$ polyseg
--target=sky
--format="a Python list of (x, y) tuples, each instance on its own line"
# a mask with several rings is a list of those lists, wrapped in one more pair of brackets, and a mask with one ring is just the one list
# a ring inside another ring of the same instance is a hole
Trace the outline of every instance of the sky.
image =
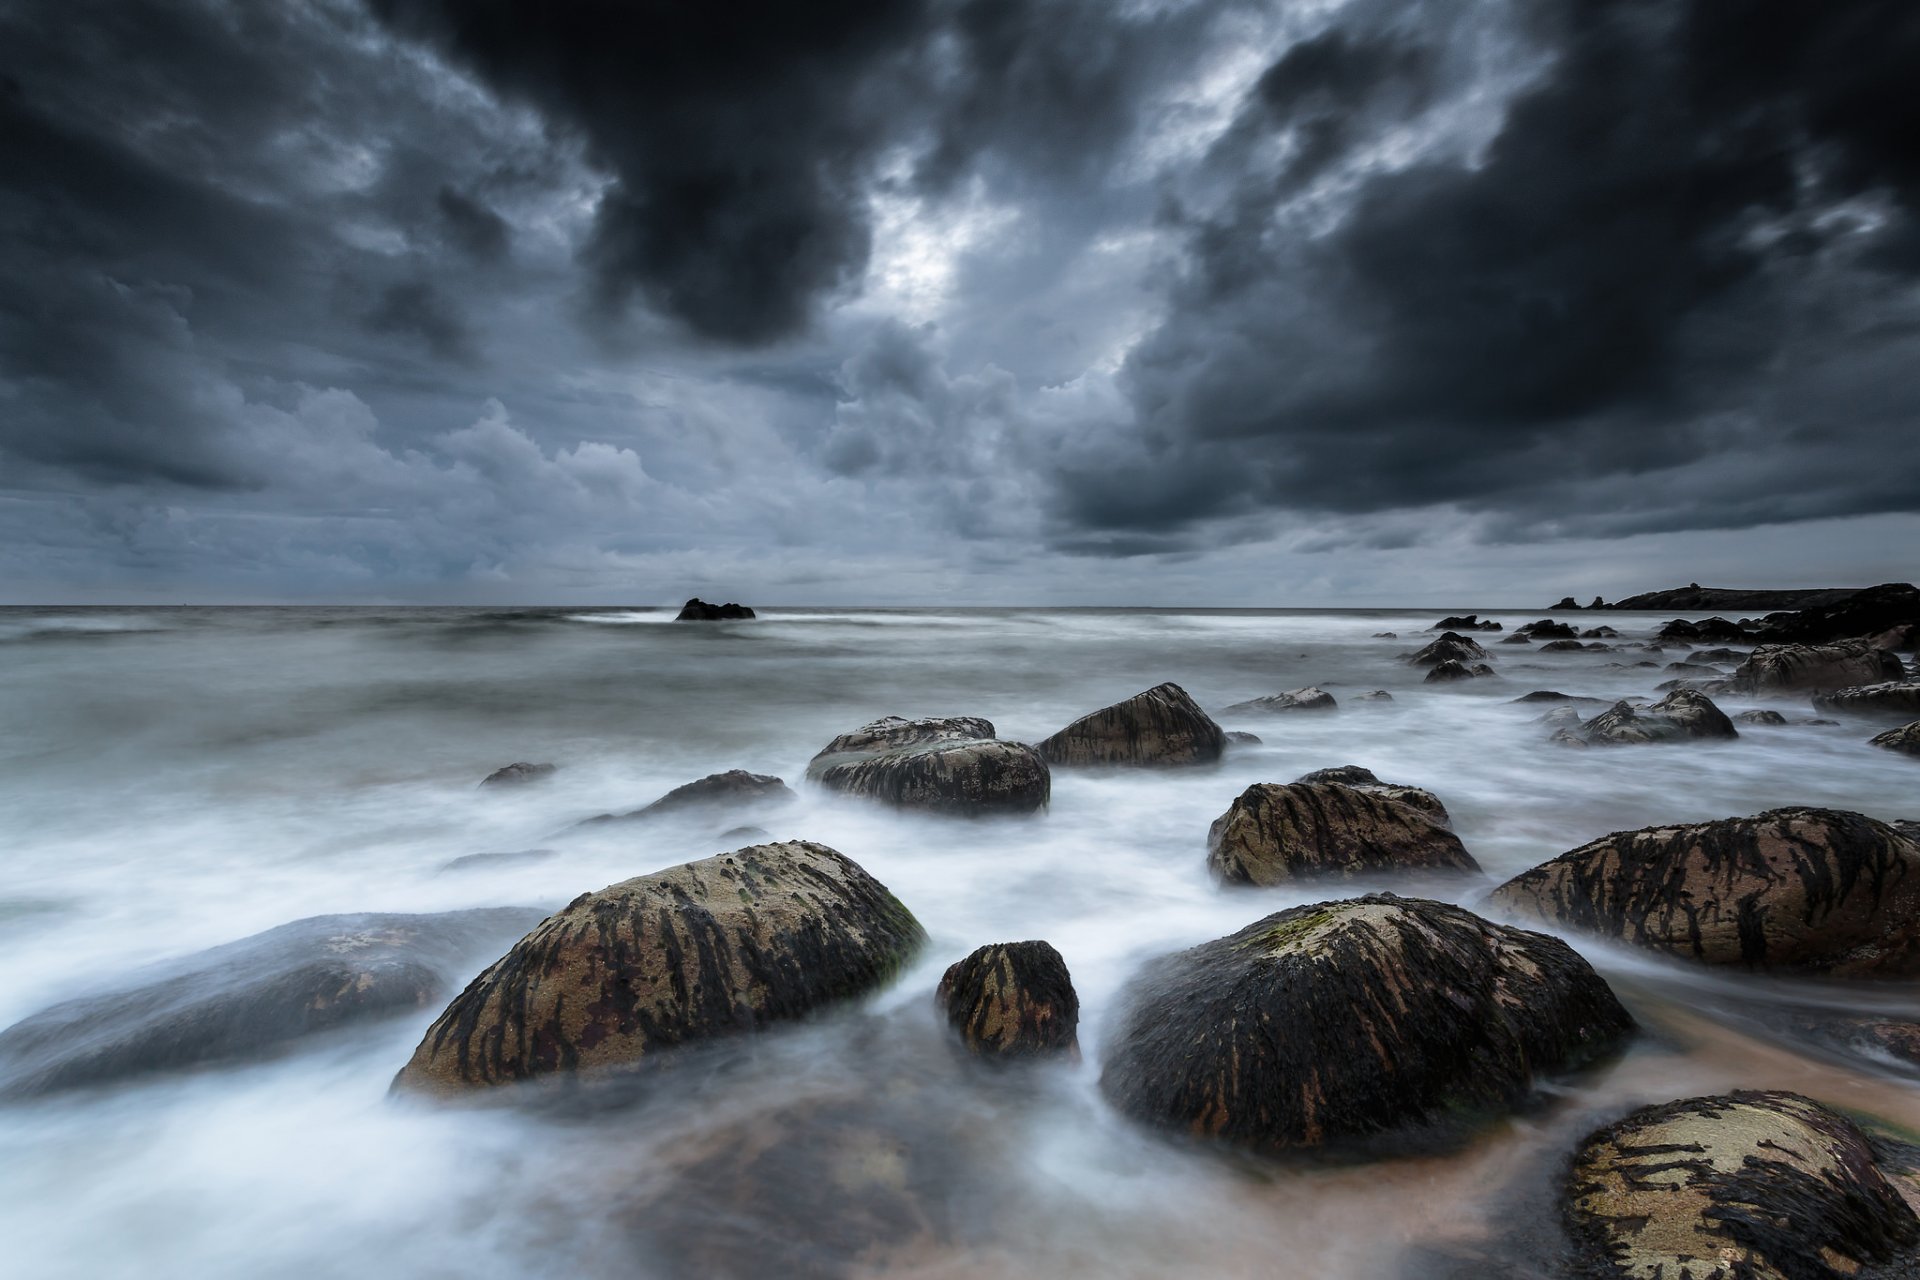
[(647, 0), (0, 0), (0, 602), (517, 602), (666, 604), (694, 595), (764, 604), (1537, 605), (1679, 585), (1860, 585), (1913, 578), (1920, 527), (1920, 7), (1903, 0), (828, 0), (700, 5)]

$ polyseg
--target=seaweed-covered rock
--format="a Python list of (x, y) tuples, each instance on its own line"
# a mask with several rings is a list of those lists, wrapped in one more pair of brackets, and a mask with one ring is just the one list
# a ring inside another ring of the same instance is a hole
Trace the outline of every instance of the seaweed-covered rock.
[(394, 1086), (446, 1093), (588, 1068), (636, 1068), (676, 1046), (764, 1028), (875, 988), (906, 963), (925, 938), (916, 919), (882, 884), (836, 850), (809, 841), (757, 845), (637, 877), (580, 897), (537, 927), (470, 984), (434, 1022)]
[(1884, 731), (1869, 740), (1871, 745), (1894, 751), (1920, 756), (1920, 719), (1899, 727)]
[(1041, 754), (1051, 765), (1069, 767), (1106, 766), (1144, 766), (1167, 767), (1211, 764), (1219, 760), (1225, 744), (1224, 732), (1178, 684), (1166, 683), (1083, 717), (1036, 745)]
[(1903, 976), (1920, 972), (1920, 846), (1885, 824), (1847, 811), (1797, 807), (1772, 810), (1756, 816), (1617, 832), (1576, 848), (1517, 876), (1494, 890), (1491, 901), (1507, 910), (1705, 963), (1844, 975)]
[(990, 1059), (1038, 1058), (1059, 1055), (1078, 1058), (1077, 1028), (1079, 1004), (1067, 966), (1058, 951), (1043, 940), (983, 946), (947, 969), (936, 990), (936, 1002), (969, 1052)]
[(1337, 710), (1338, 704), (1332, 695), (1317, 687), (1308, 687), (1237, 703), (1226, 708), (1227, 714), (1273, 714), (1293, 712), (1328, 712)]
[(432, 1003), (472, 970), (468, 967), (539, 921), (544, 913), (534, 908), (498, 908), (434, 914), (352, 914), (306, 918), (133, 975), (132, 986), (55, 1005), (0, 1032), (0, 1096), (26, 1096), (171, 1070), (264, 1058), (309, 1035), (404, 1014)]
[(1920, 1219), (1878, 1165), (1874, 1143), (1853, 1122), (1809, 1099), (1793, 1093), (1741, 1091), (1728, 1095), (1690, 1098), (1640, 1109), (1583, 1141), (1569, 1175), (1566, 1214), (1584, 1274), (1662, 1280), (1751, 1277), (1755, 1280), (1810, 1280), (1853, 1275), (1864, 1266), (1911, 1254), (1920, 1237)]
[(1286, 909), (1222, 939), (1152, 961), (1131, 985), (1100, 1083), (1107, 1097), (1124, 1113), (1146, 1124), (1268, 1152), (1320, 1147), (1369, 1148), (1456, 1139), (1476, 1122), (1524, 1101), (1542, 1076), (1584, 1066), (1620, 1043), (1633, 1022), (1602, 979), (1567, 944), (1544, 935), (1493, 924), (1457, 906), (1384, 894)]
[(1903, 679), (1905, 673), (1897, 657), (1858, 640), (1819, 645), (1765, 645), (1754, 650), (1730, 677), (1734, 687), (1745, 692), (1818, 692)]
[(1417, 808), (1374, 792), (1336, 783), (1295, 783), (1250, 785), (1210, 827), (1208, 863), (1216, 877), (1229, 884), (1273, 885), (1309, 878), (1348, 878), (1406, 871), (1479, 871), (1479, 866), (1452, 832)]
[(1812, 702), (1816, 708), (1850, 714), (1897, 716), (1920, 714), (1920, 681), (1896, 680), (1874, 684), (1844, 688), (1814, 695)]
[(1406, 659), (1413, 666), (1431, 667), (1450, 661), (1464, 662), (1475, 659), (1484, 659), (1489, 656), (1488, 651), (1476, 642), (1452, 631), (1448, 631)]
[(524, 785), (551, 777), (557, 770), (557, 766), (550, 763), (515, 762), (502, 767), (487, 775), (479, 785), (485, 787), (511, 787)]
[(1478, 678), (1492, 677), (1497, 675), (1490, 666), (1484, 663), (1476, 663), (1470, 666), (1461, 661), (1450, 659), (1431, 667), (1422, 683), (1445, 683)]
[(1735, 739), (1739, 734), (1730, 720), (1703, 692), (1689, 688), (1677, 688), (1653, 704), (1637, 708), (1623, 700), (1572, 730), (1586, 745), (1614, 745), (1662, 743), (1693, 739)]
[(639, 809), (620, 814), (604, 814), (584, 820), (581, 825), (639, 821), (711, 812), (724, 812), (731, 816), (774, 809), (793, 802), (796, 798), (790, 788), (778, 777), (736, 769), (710, 775), (679, 786)]
[(731, 602), (715, 605), (696, 597), (687, 601), (675, 621), (711, 621), (752, 619), (756, 617), (755, 611), (749, 607)]
[(1355, 764), (1314, 770), (1293, 780), (1295, 784), (1334, 783), (1365, 791), (1414, 808), (1439, 825), (1451, 830), (1452, 825), (1449, 813), (1437, 795), (1423, 788), (1383, 782), (1370, 770)]

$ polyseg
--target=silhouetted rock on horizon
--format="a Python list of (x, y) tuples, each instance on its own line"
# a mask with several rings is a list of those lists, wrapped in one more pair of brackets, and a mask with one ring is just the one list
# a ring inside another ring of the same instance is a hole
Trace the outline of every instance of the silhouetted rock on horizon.
[(1794, 612), (1769, 612), (1759, 630), (1761, 638), (1769, 642), (1821, 643), (1844, 639), (1886, 635), (1889, 647), (1913, 648), (1916, 628), (1920, 628), (1920, 589), (1908, 583), (1889, 583), (1853, 592), (1839, 599), (1773, 607)]
[(1701, 691), (1683, 688), (1674, 690), (1655, 703), (1639, 708), (1623, 700), (1579, 725), (1562, 729), (1555, 740), (1577, 739), (1578, 745), (1641, 745), (1695, 739), (1731, 739), (1740, 736), (1730, 719)]
[(557, 766), (550, 763), (516, 762), (500, 768), (483, 778), (479, 785), (485, 787), (508, 787), (524, 785), (549, 778), (557, 771)]
[(583, 820), (582, 825), (643, 821), (707, 811), (724, 811), (730, 817), (774, 809), (798, 799), (781, 778), (734, 769), (704, 777), (677, 787), (641, 808), (619, 814), (604, 814)]
[(1576, 600), (1571, 596), (1565, 596), (1551, 608), (1555, 611), (1578, 611), (1580, 607)]
[(1061, 1057), (1078, 1060), (1077, 1028), (1079, 1004), (1064, 957), (1045, 940), (985, 945), (947, 969), (936, 990), (936, 1003), (970, 1054), (999, 1061)]
[(1906, 680), (1892, 680), (1874, 684), (1848, 687), (1815, 694), (1812, 699), (1814, 708), (1850, 714), (1894, 716), (1920, 714), (1920, 681)]
[(1752, 693), (1791, 692), (1821, 692), (1905, 679), (1905, 671), (1897, 656), (1855, 640), (1816, 645), (1764, 645), (1754, 650), (1729, 678), (1733, 688)]
[(1059, 767), (1133, 766), (1175, 767), (1213, 764), (1219, 760), (1225, 747), (1225, 733), (1183, 689), (1170, 681), (1083, 717), (1036, 745), (1049, 764)]
[(1417, 871), (1479, 872), (1480, 868), (1458, 838), (1426, 808), (1386, 795), (1376, 782), (1373, 786), (1353, 786), (1335, 782), (1252, 785), (1210, 826), (1208, 864), (1216, 877), (1227, 884), (1274, 885), (1306, 879), (1350, 878)]
[(1789, 590), (1761, 590), (1701, 587), (1696, 583), (1685, 587), (1653, 591), (1623, 598), (1606, 607), (1612, 610), (1646, 612), (1668, 611), (1711, 613), (1725, 610), (1744, 611), (1800, 610), (1837, 605), (1870, 589), (1844, 588)]
[(711, 604), (696, 597), (686, 602), (675, 621), (708, 621), (753, 619), (757, 616), (752, 608), (732, 602), (718, 605)]
[(1338, 709), (1338, 704), (1332, 695), (1317, 687), (1308, 687), (1254, 699), (1231, 705), (1225, 709), (1225, 714), (1276, 714), (1292, 712), (1330, 712)]

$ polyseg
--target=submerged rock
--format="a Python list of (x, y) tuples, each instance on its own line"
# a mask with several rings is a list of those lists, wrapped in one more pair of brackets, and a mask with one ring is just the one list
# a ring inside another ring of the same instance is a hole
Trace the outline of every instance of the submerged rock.
[(1228, 730), (1224, 734), (1226, 744), (1230, 746), (1243, 746), (1260, 745), (1264, 742), (1259, 736), (1246, 731)]
[(1100, 1084), (1118, 1110), (1146, 1124), (1266, 1152), (1306, 1148), (1375, 1148), (1456, 1140), (1477, 1123), (1523, 1102), (1543, 1076), (1584, 1066), (1623, 1041), (1633, 1021), (1588, 964), (1558, 939), (1488, 922), (1459, 907), (1387, 894), (1283, 910), (1225, 938), (1151, 961), (1131, 985)]
[(731, 602), (719, 605), (711, 604), (696, 597), (687, 601), (675, 621), (707, 621), (752, 619), (756, 617), (755, 611), (749, 607)]
[(1904, 976), (1920, 972), (1920, 846), (1885, 824), (1847, 811), (1798, 807), (1772, 810), (1757, 816), (1612, 833), (1557, 857), (1498, 886), (1490, 900), (1499, 907), (1563, 926), (1709, 964), (1841, 975)]
[(1561, 639), (1551, 641), (1541, 646), (1539, 651), (1543, 653), (1581, 651), (1587, 647), (1581, 642), (1574, 639)]
[(1407, 871), (1479, 871), (1479, 866), (1452, 832), (1418, 808), (1373, 791), (1331, 782), (1304, 782), (1292, 784), (1255, 784), (1244, 791), (1209, 830), (1209, 867), (1219, 879), (1228, 884), (1272, 885), (1312, 878), (1350, 878)]
[(1812, 701), (1815, 708), (1845, 713), (1875, 715), (1905, 715), (1920, 714), (1920, 681), (1901, 680), (1839, 689), (1814, 696)]
[(914, 720), (888, 717), (836, 738), (808, 764), (808, 778), (830, 790), (880, 801), (896, 807), (959, 816), (1031, 813), (1046, 806), (1050, 797), (1050, 769), (1035, 747), (996, 738), (992, 723), (977, 716)]
[(1920, 1223), (1906, 1199), (1881, 1170), (1874, 1144), (1853, 1122), (1801, 1094), (1744, 1091), (1645, 1107), (1586, 1138), (1576, 1156), (1567, 1185), (1568, 1217), (1579, 1260), (1591, 1273), (1653, 1280), (1714, 1277), (1795, 1280), (1852, 1275), (1865, 1266), (1911, 1255), (1920, 1238)]
[(1871, 745), (1894, 751), (1920, 756), (1920, 719), (1897, 728), (1887, 730), (1869, 739)]
[(675, 788), (642, 808), (621, 814), (605, 814), (583, 820), (582, 825), (651, 820), (710, 811), (725, 812), (731, 816), (774, 809), (798, 799), (781, 778), (735, 769), (710, 775)]
[(556, 850), (542, 848), (516, 851), (486, 852), (467, 855), (451, 860), (439, 868), (442, 873), (488, 870), (514, 866), (522, 866), (550, 860), (558, 855)]
[(1000, 1060), (1057, 1056), (1078, 1057), (1077, 1028), (1079, 1004), (1066, 964), (1057, 950), (1043, 940), (983, 946), (946, 970), (936, 992), (936, 1002), (968, 1051), (978, 1056)]
[(1431, 668), (1422, 683), (1444, 683), (1477, 678), (1494, 677), (1496, 673), (1491, 666), (1484, 663), (1477, 663), (1470, 666), (1460, 661), (1449, 659)]
[(1356, 702), (1390, 702), (1394, 701), (1393, 697), (1390, 692), (1383, 690), (1375, 690), (1352, 695), (1350, 700)]
[(1124, 766), (1170, 767), (1212, 764), (1220, 759), (1225, 743), (1224, 732), (1178, 684), (1166, 683), (1083, 717), (1036, 745), (1040, 753), (1051, 765), (1067, 767)]
[(1275, 714), (1289, 712), (1328, 712), (1336, 710), (1338, 705), (1332, 695), (1317, 687), (1309, 687), (1237, 703), (1225, 709), (1228, 714)]
[(875, 989), (907, 962), (925, 938), (919, 923), (888, 890), (850, 859), (824, 845), (799, 841), (753, 846), (638, 877), (580, 897), (537, 927), (470, 984), (435, 1021), (395, 1081), (395, 1088), (447, 1093), (589, 1068), (638, 1068), (677, 1046), (765, 1028)]
[(1788, 722), (1783, 715), (1776, 711), (1763, 709), (1756, 709), (1739, 712), (1733, 718), (1744, 723), (1769, 726), (1784, 725)]
[(1580, 634), (1580, 639), (1611, 639), (1618, 638), (1620, 634), (1616, 629), (1606, 625), (1602, 625), (1584, 630)]
[(486, 787), (507, 787), (523, 785), (551, 777), (557, 770), (557, 766), (550, 763), (515, 762), (499, 769), (483, 778), (479, 785)]
[(1818, 692), (1904, 679), (1904, 670), (1896, 656), (1857, 640), (1823, 645), (1768, 645), (1755, 649), (1729, 678), (1735, 688), (1748, 692)]
[(1315, 770), (1293, 780), (1295, 784), (1335, 783), (1371, 793), (1416, 809), (1431, 820), (1450, 830), (1452, 826), (1449, 813), (1436, 794), (1423, 788), (1382, 782), (1372, 771), (1358, 765), (1348, 765)]
[(1469, 630), (1491, 632), (1503, 630), (1503, 625), (1493, 620), (1481, 621), (1477, 615), (1448, 616), (1427, 629), (1431, 631)]
[(1693, 739), (1731, 739), (1739, 736), (1730, 719), (1701, 691), (1679, 687), (1649, 706), (1636, 707), (1622, 700), (1577, 727), (1562, 731), (1576, 736), (1586, 745), (1616, 745), (1662, 743)]
[(139, 973), (135, 985), (54, 1005), (0, 1032), (0, 1096), (27, 1096), (172, 1070), (265, 1058), (303, 1038), (344, 1026), (397, 1016), (429, 1005), (472, 970), (466, 967), (539, 921), (545, 913), (534, 908), (504, 908), (432, 914), (351, 914), (306, 918)]
[(1502, 638), (1499, 643), (1505, 645), (1531, 645), (1531, 636), (1521, 633), (1515, 633)]

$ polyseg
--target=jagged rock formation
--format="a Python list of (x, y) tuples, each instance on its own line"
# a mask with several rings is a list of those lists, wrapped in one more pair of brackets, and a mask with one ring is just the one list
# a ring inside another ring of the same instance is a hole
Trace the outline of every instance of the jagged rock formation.
[(675, 788), (642, 808), (621, 814), (605, 814), (583, 820), (582, 825), (648, 820), (707, 811), (723, 811), (731, 817), (773, 809), (791, 803), (797, 798), (781, 778), (736, 769), (706, 776)]
[(1295, 784), (1333, 783), (1368, 792), (1413, 808), (1442, 827), (1452, 830), (1450, 815), (1436, 794), (1423, 788), (1383, 782), (1370, 770), (1355, 764), (1314, 770), (1293, 780)]
[(353, 1024), (394, 1017), (431, 1004), (468, 973), (470, 964), (538, 922), (545, 913), (533, 908), (503, 908), (420, 915), (368, 914), (322, 916), (300, 920), (136, 974), (136, 986), (57, 1004), (0, 1032), (0, 1096), (24, 1096), (98, 1084), (157, 1072), (263, 1058), (306, 1036)]
[(1081, 718), (1036, 745), (1041, 755), (1052, 765), (1066, 767), (1115, 766), (1183, 766), (1212, 764), (1220, 758), (1225, 744), (1224, 732), (1178, 684), (1166, 683)]
[(1434, 870), (1476, 872), (1481, 869), (1454, 834), (1422, 810), (1374, 791), (1330, 782), (1305, 782), (1290, 784), (1256, 784), (1247, 788), (1210, 828), (1208, 863), (1215, 876), (1227, 884), (1273, 885), (1311, 878), (1352, 878), (1387, 873)]
[(675, 621), (708, 621), (752, 619), (756, 617), (755, 611), (749, 607), (731, 602), (719, 605), (711, 604), (696, 597), (686, 602)]
[(1905, 671), (1896, 656), (1857, 640), (1821, 645), (1769, 645), (1756, 648), (1729, 678), (1732, 686), (1746, 693), (1817, 692), (1905, 679)]
[(1541, 1076), (1584, 1066), (1620, 1043), (1633, 1024), (1603, 980), (1563, 941), (1491, 923), (1456, 906), (1386, 894), (1283, 910), (1227, 937), (1150, 962), (1132, 984), (1099, 1084), (1118, 1110), (1146, 1124), (1266, 1152), (1325, 1147), (1374, 1149), (1457, 1137), (1480, 1120), (1514, 1106), (1532, 1092)]
[(1664, 743), (1694, 739), (1737, 739), (1738, 732), (1729, 718), (1701, 691), (1679, 687), (1649, 706), (1635, 707), (1624, 700), (1577, 726), (1568, 726), (1555, 739), (1586, 746)]
[(879, 882), (841, 853), (813, 842), (756, 845), (625, 881), (581, 896), (538, 926), (470, 984), (433, 1023), (394, 1087), (446, 1093), (590, 1068), (639, 1068), (676, 1046), (757, 1030), (874, 989), (906, 963), (925, 938), (912, 914)]
[(1875, 684), (1842, 688), (1814, 695), (1812, 702), (1816, 708), (1844, 713), (1878, 715), (1907, 715), (1920, 714), (1920, 681), (1898, 680)]
[(1883, 823), (1846, 811), (1800, 807), (1771, 810), (1758, 816), (1613, 833), (1556, 857), (1495, 888), (1490, 902), (1507, 910), (1708, 964), (1844, 975), (1902, 976), (1920, 973), (1920, 845)]
[(1902, 726), (1882, 732), (1869, 740), (1871, 745), (1894, 751), (1920, 756), (1920, 719)]
[(1079, 1005), (1067, 966), (1058, 951), (1043, 940), (983, 946), (946, 970), (936, 991), (936, 1002), (968, 1051), (984, 1058), (1003, 1060), (1057, 1056), (1078, 1057), (1077, 1026)]
[(482, 779), (480, 785), (486, 787), (508, 787), (524, 785), (551, 777), (557, 770), (557, 766), (550, 763), (515, 762), (496, 770)]
[(1497, 673), (1487, 663), (1476, 663), (1470, 666), (1459, 660), (1449, 659), (1431, 667), (1422, 683), (1444, 683), (1475, 678), (1494, 677)]
[(1226, 708), (1227, 714), (1274, 714), (1290, 712), (1329, 712), (1337, 709), (1338, 704), (1332, 695), (1317, 687), (1309, 687), (1237, 703)]
[(1567, 1217), (1583, 1274), (1655, 1280), (1714, 1277), (1789, 1280), (1850, 1276), (1868, 1265), (1911, 1257), (1920, 1239), (1920, 1219), (1880, 1166), (1876, 1145), (1852, 1121), (1807, 1098), (1793, 1093), (1744, 1091), (1648, 1106), (1587, 1137), (1576, 1156), (1567, 1184)]
[(1449, 661), (1464, 661), (1489, 658), (1488, 651), (1476, 642), (1449, 630), (1409, 657), (1407, 661), (1413, 666), (1430, 667)]

